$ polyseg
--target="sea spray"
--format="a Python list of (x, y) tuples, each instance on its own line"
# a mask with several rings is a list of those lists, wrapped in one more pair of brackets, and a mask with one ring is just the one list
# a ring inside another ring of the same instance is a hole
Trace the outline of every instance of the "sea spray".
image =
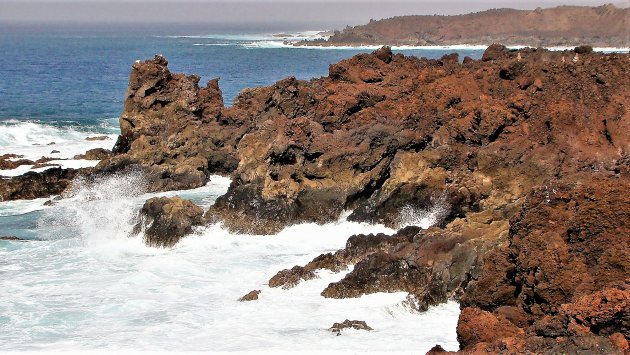
[(406, 205), (400, 210), (398, 222), (400, 228), (411, 226), (417, 226), (426, 229), (441, 222), (449, 214), (449, 207), (445, 197), (442, 195), (432, 200), (432, 206), (427, 209), (418, 208), (410, 205)]
[(50, 233), (46, 238), (53, 239), (66, 238), (74, 236), (82, 243), (87, 244), (124, 238), (131, 232), (141, 197), (147, 190), (146, 181), (141, 172), (131, 172), (129, 173), (120, 173), (92, 179), (82, 177), (75, 180), (54, 209), (49, 209), (45, 211), (39, 223), (41, 229), (48, 229)]

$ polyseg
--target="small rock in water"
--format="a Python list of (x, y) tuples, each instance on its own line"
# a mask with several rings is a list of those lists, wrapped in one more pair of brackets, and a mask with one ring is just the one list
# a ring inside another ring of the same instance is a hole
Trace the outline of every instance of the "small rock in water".
[(241, 302), (257, 300), (258, 298), (258, 296), (261, 292), (261, 290), (253, 290), (248, 293), (240, 298), (239, 301)]
[(273, 288), (280, 287), (287, 289), (294, 287), (303, 280), (309, 280), (317, 277), (314, 272), (304, 267), (299, 266), (295, 266), (291, 269), (287, 269), (280, 271), (274, 276), (269, 280), (269, 286)]
[(25, 241), (24, 239), (14, 236), (0, 236), (0, 240), (15, 241)]
[(53, 142), (49, 142), (51, 143), (46, 144), (50, 146), (50, 145), (54, 145), (57, 143)]
[(51, 206), (55, 205), (57, 201), (61, 200), (61, 196), (57, 196), (51, 199), (46, 201), (43, 205), (46, 206)]
[(344, 322), (340, 323), (334, 323), (332, 327), (328, 329), (333, 333), (337, 333), (337, 335), (341, 335), (341, 330), (348, 328), (351, 328), (359, 330), (365, 330), (369, 331), (374, 329), (367, 325), (365, 321), (354, 320), (350, 320), (346, 319)]
[(107, 136), (95, 136), (91, 137), (86, 137), (85, 140), (90, 141), (100, 141), (107, 140), (111, 139)]
[(52, 154), (60, 153), (60, 151), (56, 150), (52, 150), (51, 153)]
[(100, 148), (97, 148), (93, 149), (87, 150), (85, 154), (79, 154), (74, 156), (74, 159), (95, 160), (102, 160), (110, 156), (111, 155), (111, 151), (106, 149)]
[(145, 233), (145, 243), (150, 246), (159, 247), (173, 247), (184, 235), (192, 233), (193, 227), (202, 224), (203, 209), (188, 200), (176, 196), (171, 198), (167, 197), (152, 198), (146, 201), (140, 212), (140, 219), (134, 228), (134, 233), (137, 234), (144, 229)]

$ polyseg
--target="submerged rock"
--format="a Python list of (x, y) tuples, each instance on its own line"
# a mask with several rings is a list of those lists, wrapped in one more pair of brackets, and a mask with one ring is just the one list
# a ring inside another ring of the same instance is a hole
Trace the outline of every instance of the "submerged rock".
[(146, 201), (139, 214), (139, 219), (134, 229), (134, 233), (137, 234), (144, 230), (144, 240), (147, 245), (157, 247), (173, 247), (182, 237), (193, 232), (193, 227), (202, 224), (203, 209), (188, 200), (177, 197), (166, 197), (152, 198)]
[(340, 335), (342, 330), (350, 328), (358, 330), (363, 330), (370, 331), (374, 329), (367, 325), (365, 321), (355, 320), (350, 320), (346, 319), (346, 320), (340, 323), (336, 322), (333, 325), (329, 330), (334, 333)]

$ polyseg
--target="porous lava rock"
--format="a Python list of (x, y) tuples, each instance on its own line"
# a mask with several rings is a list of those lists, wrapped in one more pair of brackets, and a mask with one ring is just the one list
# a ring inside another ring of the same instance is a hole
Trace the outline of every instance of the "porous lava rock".
[[(510, 222), (509, 242), (487, 254), (480, 277), (473, 277), (461, 299), (463, 309), (458, 327), (458, 337), (463, 352), (492, 351), (503, 348), (510, 352), (572, 352), (622, 353), (625, 349), (625, 342), (630, 334), (630, 287), (628, 276), (630, 268), (630, 198), (626, 192), (630, 185), (630, 179), (623, 177), (591, 177), (572, 183), (553, 183), (533, 189), (517, 215)], [(480, 329), (493, 329), (493, 324), (503, 324), (502, 329), (479, 335)]]

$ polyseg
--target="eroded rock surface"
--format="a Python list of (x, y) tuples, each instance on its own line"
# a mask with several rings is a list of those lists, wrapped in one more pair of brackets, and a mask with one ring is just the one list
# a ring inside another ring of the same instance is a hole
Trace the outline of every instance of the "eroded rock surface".
[[(630, 333), (630, 286), (628, 276), (630, 267), (630, 198), (626, 192), (630, 185), (630, 180), (626, 172), (623, 177), (593, 178), (572, 183), (555, 183), (536, 188), (528, 197), (521, 210), (511, 221), (509, 242), (487, 254), (481, 276), (471, 281), (462, 299), (463, 309), (458, 330), (460, 345), (465, 352), (507, 350), (511, 352), (574, 352), (622, 353)], [(479, 329), (492, 329), (496, 325), (503, 330), (478, 334)]]

